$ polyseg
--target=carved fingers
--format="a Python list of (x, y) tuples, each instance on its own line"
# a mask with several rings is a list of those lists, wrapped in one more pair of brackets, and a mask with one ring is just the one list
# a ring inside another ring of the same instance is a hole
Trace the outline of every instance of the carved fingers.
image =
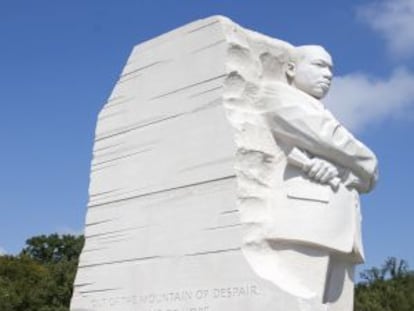
[(327, 183), (332, 179), (338, 176), (340, 174), (339, 173), (338, 169), (334, 165), (327, 161), (319, 158), (314, 158), (310, 160), (309, 167), (307, 174), (310, 178), (318, 182), (323, 183)]

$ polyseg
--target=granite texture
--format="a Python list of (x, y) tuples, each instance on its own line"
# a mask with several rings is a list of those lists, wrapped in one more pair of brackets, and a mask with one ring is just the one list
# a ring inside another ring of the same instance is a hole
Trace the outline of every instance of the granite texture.
[[(359, 192), (371, 191), (377, 176), (377, 164), (374, 154), (346, 130), (320, 103), (319, 93), (309, 94), (299, 82), (300, 57), (292, 68), (288, 66), (299, 49), (290, 44), (243, 28), (224, 17), (214, 16), (187, 25), (135, 46), (112, 93), (98, 116), (92, 162), (85, 232), (85, 241), (75, 282), (70, 311), (165, 311), (278, 310), (283, 311), (328, 310), (352, 310), (353, 266), (363, 260), (360, 232)], [(324, 95), (329, 79), (319, 91)]]

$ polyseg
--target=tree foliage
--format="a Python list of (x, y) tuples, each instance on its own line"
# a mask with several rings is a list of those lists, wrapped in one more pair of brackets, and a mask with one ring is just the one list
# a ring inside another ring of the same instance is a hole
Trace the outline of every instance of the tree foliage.
[(52, 263), (57, 263), (61, 261), (68, 261), (77, 260), (81, 251), (83, 244), (83, 238), (71, 235), (64, 235), (52, 234), (47, 236), (43, 235), (30, 238), (26, 241), (26, 245), (20, 255), (25, 255), (40, 263), (47, 264)]
[(78, 258), (83, 245), (83, 236), (77, 236), (52, 234), (48, 236), (44, 235), (31, 238), (26, 241), (26, 245), (22, 251), (18, 256), (0, 256), (0, 311), (68, 311), (70, 300), (72, 293), (72, 288), (78, 262)]
[(414, 274), (409, 271), (407, 263), (403, 260), (398, 260), (392, 257), (387, 259), (381, 268), (372, 268), (361, 273), (361, 278), (364, 280), (356, 286), (355, 307), (355, 311), (414, 311)]

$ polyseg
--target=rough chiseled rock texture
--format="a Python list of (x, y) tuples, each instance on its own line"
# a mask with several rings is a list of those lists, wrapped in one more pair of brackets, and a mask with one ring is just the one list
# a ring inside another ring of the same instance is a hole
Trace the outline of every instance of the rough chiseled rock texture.
[[(71, 311), (155, 311), (290, 310), (313, 310), (311, 300), (305, 302), (279, 289), (277, 285), (260, 277), (254, 270), (244, 254), (244, 250), (255, 237), (254, 223), (260, 223), (268, 191), (270, 167), (278, 154), (272, 137), (267, 128), (260, 129), (255, 99), (260, 91), (260, 80), (266, 77), (265, 63), (268, 53), (279, 54), (292, 47), (288, 43), (267, 37), (244, 29), (224, 17), (212, 17), (187, 25), (135, 47), (113, 91), (98, 117), (93, 155), (85, 233), (86, 243), (81, 255), (71, 306)], [(270, 62), (267, 66), (279, 66)]]

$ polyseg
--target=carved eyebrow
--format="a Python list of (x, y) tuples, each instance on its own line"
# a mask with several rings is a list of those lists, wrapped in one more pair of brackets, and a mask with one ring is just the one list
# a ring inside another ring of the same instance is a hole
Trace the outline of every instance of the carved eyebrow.
[(326, 66), (330, 68), (331, 69), (333, 68), (333, 64), (322, 59), (317, 59), (311, 62), (314, 64), (321, 64)]

